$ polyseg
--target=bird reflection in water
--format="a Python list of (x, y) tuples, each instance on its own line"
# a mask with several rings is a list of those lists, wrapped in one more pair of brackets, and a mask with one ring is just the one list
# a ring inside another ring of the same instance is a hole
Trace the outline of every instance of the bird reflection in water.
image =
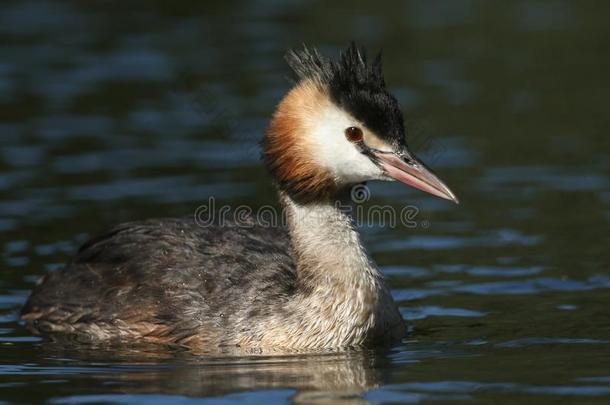
[[(295, 403), (335, 402), (366, 403), (363, 394), (381, 384), (382, 378), (379, 365), (386, 358), (371, 350), (353, 350), (327, 353), (270, 355), (265, 353), (242, 355), (231, 353), (197, 355), (191, 351), (140, 345), (128, 347), (93, 347), (89, 345), (67, 345), (59, 342), (41, 344), (44, 356), (52, 362), (49, 366), (65, 365), (67, 373), (73, 366), (83, 379), (112, 382), (105, 388), (118, 394), (157, 394), (193, 397), (214, 397), (232, 394), (237, 396), (241, 392), (285, 389), (296, 391), (285, 396)], [(79, 395), (78, 385), (71, 387), (69, 395)], [(79, 364), (88, 366), (84, 369), (80, 368)], [(77, 360), (65, 362), (68, 358)], [(92, 363), (98, 367), (91, 368)]]

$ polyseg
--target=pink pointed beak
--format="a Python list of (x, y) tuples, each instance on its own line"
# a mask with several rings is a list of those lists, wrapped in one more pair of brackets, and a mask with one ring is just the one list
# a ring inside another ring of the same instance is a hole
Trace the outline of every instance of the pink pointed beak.
[(400, 182), (445, 199), (452, 201), (459, 205), (459, 200), (447, 186), (422, 163), (414, 159), (405, 160), (395, 153), (387, 152), (376, 152), (375, 155), (379, 160), (381, 166), (387, 176)]

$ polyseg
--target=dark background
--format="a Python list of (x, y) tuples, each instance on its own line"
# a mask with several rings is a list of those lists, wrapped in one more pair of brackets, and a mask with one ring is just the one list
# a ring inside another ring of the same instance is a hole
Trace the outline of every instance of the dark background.
[[(153, 401), (205, 398), (226, 402), (293, 401), (356, 398), (378, 402), (479, 399), (603, 403), (610, 399), (610, 261), (608, 224), (610, 220), (610, 92), (610, 2), (598, 1), (312, 1), (4, 1), (0, 5), (0, 399), (12, 402)], [(66, 261), (85, 238), (117, 222), (149, 217), (191, 214), (212, 195), (220, 204), (260, 206), (275, 203), (275, 194), (259, 161), (258, 143), (276, 103), (288, 88), (290, 74), (282, 58), (287, 49), (308, 43), (333, 56), (351, 40), (356, 40), (372, 51), (383, 49), (386, 81), (401, 103), (407, 122), (409, 142), (452, 188), (463, 202), (457, 207), (396, 184), (373, 184), (370, 204), (413, 205), (419, 209), (417, 228), (367, 226), (362, 229), (368, 247), (386, 275), (412, 331), (408, 342), (390, 352), (274, 359), (212, 359), (142, 348), (108, 349), (84, 345), (40, 342), (17, 323), (17, 313), (38, 277)]]

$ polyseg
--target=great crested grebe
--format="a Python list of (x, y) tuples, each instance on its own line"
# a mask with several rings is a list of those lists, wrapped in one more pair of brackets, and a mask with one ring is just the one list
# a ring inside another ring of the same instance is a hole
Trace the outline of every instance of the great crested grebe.
[(84, 244), (71, 262), (61, 269), (46, 275), (37, 285), (22, 310), (21, 317), (33, 332), (45, 334), (73, 334), (93, 340), (131, 340), (180, 345), (203, 350), (221, 347), (264, 348), (300, 350), (367, 346), (395, 342), (405, 335), (405, 324), (379, 271), (363, 247), (351, 216), (335, 202), (345, 200), (351, 186), (371, 180), (396, 180), (457, 203), (455, 195), (407, 149), (402, 115), (396, 100), (387, 90), (382, 74), (380, 55), (369, 65), (364, 52), (352, 43), (335, 62), (327, 59), (314, 50), (290, 51), (285, 58), (297, 77), (296, 83), (279, 104), (262, 143), (264, 161), (278, 187), (280, 201), (288, 220), (287, 229), (256, 225), (241, 227), (236, 224), (201, 228), (193, 219), (156, 219), (122, 224)]

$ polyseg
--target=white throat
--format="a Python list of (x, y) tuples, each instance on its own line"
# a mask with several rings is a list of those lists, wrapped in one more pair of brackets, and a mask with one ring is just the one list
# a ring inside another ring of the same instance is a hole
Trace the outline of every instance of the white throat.
[(382, 276), (364, 249), (350, 213), (351, 207), (344, 201), (336, 201), (328, 200), (317, 202), (299, 203), (284, 193), (281, 193), (281, 200), (285, 209), (299, 276), (311, 280), (356, 283), (366, 283), (376, 287)]

